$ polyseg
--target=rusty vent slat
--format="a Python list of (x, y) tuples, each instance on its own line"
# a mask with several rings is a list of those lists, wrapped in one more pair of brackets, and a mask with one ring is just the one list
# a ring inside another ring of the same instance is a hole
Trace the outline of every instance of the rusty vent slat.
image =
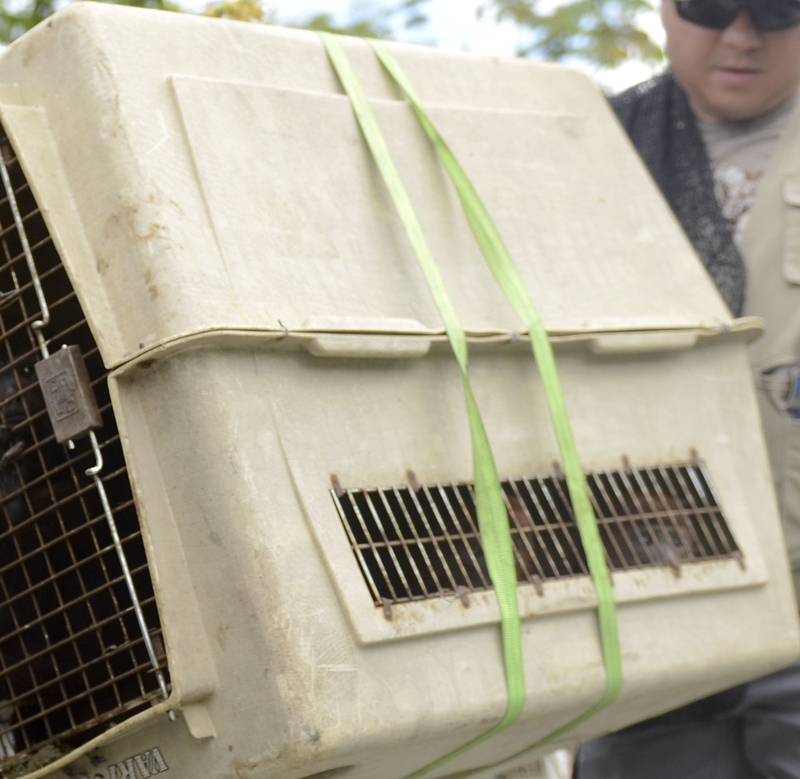
[[(458, 596), (491, 588), (477, 525), (473, 486), (467, 483), (415, 484), (389, 488), (342, 489), (336, 478), (331, 494), (356, 558), (376, 606), (444, 596)], [(651, 467), (595, 471), (585, 475), (609, 566), (612, 572), (668, 565), (678, 575), (683, 564), (730, 558), (743, 559), (724, 517), (706, 466), (700, 461)], [(588, 568), (563, 476), (542, 475), (504, 480), (502, 484), (515, 552), (518, 582), (531, 583), (541, 592), (545, 581), (588, 575)]]
[[(0, 459), (0, 775), (24, 774), (29, 756), (55, 758), (150, 705), (161, 692), (96, 487), (85, 471), (96, 463), (90, 444), (83, 437), (71, 450), (57, 443), (32, 366), (42, 357), (31, 326), (40, 316), (40, 307), (6, 192), (0, 185)], [(96, 434), (105, 465), (101, 474), (156, 657), (164, 675), (167, 671), (159, 620), (136, 511), (107, 387), (107, 373), (77, 298), (5, 133), (0, 129), (0, 145), (52, 319), (44, 333), (51, 351), (72, 343), (81, 347), (104, 423)]]

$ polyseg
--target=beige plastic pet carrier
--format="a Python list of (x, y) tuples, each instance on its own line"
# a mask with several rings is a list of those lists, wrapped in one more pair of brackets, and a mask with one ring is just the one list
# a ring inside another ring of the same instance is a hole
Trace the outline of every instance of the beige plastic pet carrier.
[[(70, 779), (147, 779), (160, 774), (207, 779), (400, 779), (485, 732), (503, 716), (507, 699), (496, 604), (476, 526), (469, 436), (460, 378), (435, 305), (319, 38), (311, 33), (80, 2), (36, 27), (0, 57), (2, 170), (0, 286), (0, 762), (2, 779), (59, 772)], [(394, 45), (390, 46), (492, 213), (550, 334), (618, 602), (624, 685), (617, 702), (546, 749), (623, 726), (791, 662), (798, 650), (795, 610), (745, 349), (760, 330), (757, 320), (732, 320), (605, 103), (587, 78), (561, 67)], [(459, 777), (507, 759), (596, 705), (605, 688), (594, 591), (574, 521), (540, 380), (525, 332), (482, 261), (451, 185), (409, 108), (364, 41), (342, 43), (370, 98), (468, 336), (474, 387), (502, 479), (515, 546), (528, 704), (516, 724), (429, 775)]]

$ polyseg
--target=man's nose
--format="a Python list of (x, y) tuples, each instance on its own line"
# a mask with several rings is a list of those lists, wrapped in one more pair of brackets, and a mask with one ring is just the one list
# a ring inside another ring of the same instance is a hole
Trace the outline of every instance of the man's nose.
[(759, 46), (762, 41), (762, 34), (755, 25), (749, 11), (743, 9), (737, 15), (731, 23), (723, 30), (722, 37), (722, 42), (732, 47), (746, 50)]

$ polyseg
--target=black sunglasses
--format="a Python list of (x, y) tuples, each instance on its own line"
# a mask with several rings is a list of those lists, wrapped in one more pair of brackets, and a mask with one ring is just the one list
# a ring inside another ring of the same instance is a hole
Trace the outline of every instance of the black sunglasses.
[(684, 20), (703, 27), (722, 30), (732, 23), (741, 10), (747, 9), (757, 29), (764, 31), (774, 31), (786, 29), (800, 24), (800, 0), (676, 0), (675, 4), (679, 16)]

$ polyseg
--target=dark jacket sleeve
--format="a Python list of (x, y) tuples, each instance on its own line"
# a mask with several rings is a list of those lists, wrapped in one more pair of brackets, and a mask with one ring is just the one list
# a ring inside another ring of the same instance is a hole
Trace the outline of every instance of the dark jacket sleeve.
[(729, 308), (736, 315), (740, 315), (744, 307), (746, 274), (744, 263), (736, 246), (729, 226), (722, 215), (715, 196), (712, 172), (699, 127), (686, 97), (669, 70), (668, 71), (660, 76), (630, 89), (610, 99), (610, 104), (643, 160), (654, 180), (669, 204)]

